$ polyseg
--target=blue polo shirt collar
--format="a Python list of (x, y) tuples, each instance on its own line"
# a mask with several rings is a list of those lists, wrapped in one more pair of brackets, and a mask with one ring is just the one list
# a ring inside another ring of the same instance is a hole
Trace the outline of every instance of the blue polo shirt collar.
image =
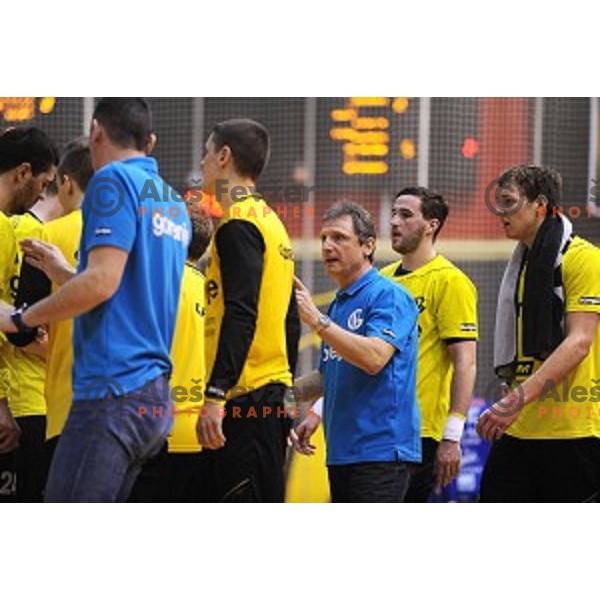
[(346, 296), (354, 296), (374, 279), (378, 276), (378, 271), (372, 267), (356, 281), (347, 288), (343, 290), (338, 290), (335, 298), (340, 298)]
[(143, 157), (132, 157), (121, 162), (138, 168), (146, 172), (151, 175), (158, 175), (158, 167), (157, 160), (152, 157)]

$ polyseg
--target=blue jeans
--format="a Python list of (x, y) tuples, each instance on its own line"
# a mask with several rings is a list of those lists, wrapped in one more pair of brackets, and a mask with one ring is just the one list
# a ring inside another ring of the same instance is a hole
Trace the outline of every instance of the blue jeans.
[(110, 393), (101, 399), (74, 401), (53, 458), (45, 493), (45, 502), (122, 502), (126, 501), (144, 462), (159, 452), (173, 425), (173, 407), (167, 377), (161, 376), (140, 389), (121, 396), (115, 396)]

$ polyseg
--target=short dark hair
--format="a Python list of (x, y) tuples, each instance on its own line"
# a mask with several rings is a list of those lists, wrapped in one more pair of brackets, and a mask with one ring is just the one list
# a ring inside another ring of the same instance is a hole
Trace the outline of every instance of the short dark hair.
[(256, 181), (263, 171), (268, 161), (270, 152), (270, 141), (267, 129), (261, 124), (250, 119), (232, 119), (216, 124), (212, 130), (212, 140), (217, 151), (226, 145), (230, 148), (233, 158), (235, 169), (238, 174)]
[(56, 178), (53, 179), (53, 180), (49, 182), (45, 189), (44, 193), (46, 196), (55, 197), (58, 195), (58, 183)]
[(191, 224), (191, 239), (188, 248), (188, 259), (196, 261), (200, 259), (204, 254), (210, 242), (213, 232), (213, 227), (211, 219), (203, 213), (202, 209), (189, 202), (187, 203)]
[(53, 166), (57, 165), (59, 161), (59, 153), (56, 145), (44, 131), (36, 127), (17, 127), (6, 130), (0, 137), (0, 175), (24, 163), (31, 164), (32, 175), (36, 176), (43, 172), (47, 171)]
[(510, 183), (515, 183), (521, 190), (529, 202), (533, 202), (541, 195), (547, 198), (548, 202), (548, 208), (557, 208), (561, 206), (562, 202), (562, 177), (558, 171), (551, 167), (539, 165), (518, 165), (509, 168), (503, 172), (498, 180), (498, 185), (503, 186)]
[(122, 148), (134, 148), (139, 151), (144, 151), (147, 145), (149, 137), (153, 133), (152, 116), (150, 106), (144, 98), (102, 98), (96, 106), (92, 117), (97, 120), (99, 124), (103, 126), (112, 142)]
[(59, 176), (62, 177), (66, 175), (74, 180), (82, 191), (85, 191), (88, 183), (94, 173), (92, 164), (88, 137), (80, 137), (68, 142), (63, 151), (61, 159), (58, 168)]
[[(354, 233), (356, 234), (361, 244), (365, 244), (370, 238), (376, 240), (376, 232), (374, 222), (370, 213), (363, 207), (357, 203), (346, 200), (338, 201), (326, 211), (323, 217), (323, 223), (329, 222), (346, 216), (350, 216), (352, 220)], [(374, 263), (374, 251), (369, 257), (369, 262)]]
[(449, 214), (449, 207), (444, 197), (439, 193), (422, 186), (408, 186), (399, 191), (396, 195), (395, 200), (402, 196), (413, 196), (419, 198), (421, 207), (421, 211), (425, 219), (437, 219), (440, 224), (434, 233), (433, 238), (435, 240), (441, 231)]

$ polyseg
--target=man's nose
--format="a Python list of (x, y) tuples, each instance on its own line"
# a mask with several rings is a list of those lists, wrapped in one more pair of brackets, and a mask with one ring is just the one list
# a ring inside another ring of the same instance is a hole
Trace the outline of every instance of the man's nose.
[(331, 238), (325, 237), (322, 241), (322, 249), (325, 251), (329, 251), (331, 250), (333, 245), (330, 239)]

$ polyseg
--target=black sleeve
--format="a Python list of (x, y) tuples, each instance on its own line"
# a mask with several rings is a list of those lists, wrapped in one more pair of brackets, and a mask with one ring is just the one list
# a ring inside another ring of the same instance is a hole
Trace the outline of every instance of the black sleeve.
[(265, 244), (259, 230), (249, 222), (234, 220), (218, 228), (216, 235), (216, 248), (219, 256), (224, 298), (224, 312), (214, 367), (206, 384), (227, 391), (237, 383), (241, 374), (255, 333), (258, 311), (258, 304), (264, 264)]
[[(20, 272), (19, 281), (15, 303), (15, 307), (20, 307), (25, 303), (30, 306), (45, 298), (50, 295), (52, 284), (48, 277), (40, 270), (23, 261)], [(27, 333), (19, 333), (7, 334), (7, 338), (10, 343), (18, 347), (23, 347), (28, 345), (36, 339), (37, 333), (37, 329)]]
[(469, 341), (477, 342), (477, 340), (473, 338), (466, 338), (454, 337), (452, 338), (447, 338), (443, 340), (446, 345), (449, 346), (458, 343)]
[(286, 318), (286, 336), (287, 354), (289, 366), (292, 376), (294, 378), (298, 359), (299, 343), (301, 330), (301, 326), (296, 298), (294, 289), (293, 288)]

